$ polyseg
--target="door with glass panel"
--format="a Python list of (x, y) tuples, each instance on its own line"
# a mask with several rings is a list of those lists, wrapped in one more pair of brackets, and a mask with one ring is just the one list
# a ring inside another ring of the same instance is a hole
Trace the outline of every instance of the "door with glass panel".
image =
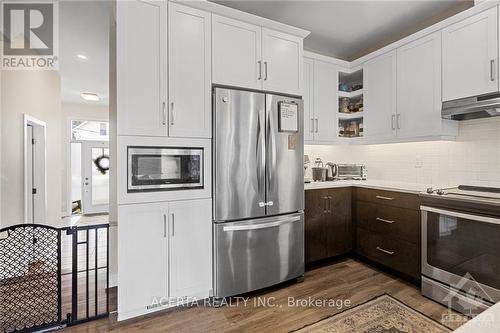
[(109, 144), (105, 141), (88, 141), (82, 143), (82, 190), (83, 194), (82, 198), (83, 214), (90, 214), (107, 213), (109, 210)]

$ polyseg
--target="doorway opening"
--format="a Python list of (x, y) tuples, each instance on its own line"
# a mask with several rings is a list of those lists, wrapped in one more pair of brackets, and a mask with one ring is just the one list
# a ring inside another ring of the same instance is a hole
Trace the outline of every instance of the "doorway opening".
[(45, 224), (46, 222), (46, 127), (46, 123), (26, 114), (23, 119), (24, 123), (24, 223)]
[(71, 120), (70, 159), (71, 181), (71, 215), (79, 215), (108, 214), (109, 208), (109, 123), (104, 121), (86, 120)]

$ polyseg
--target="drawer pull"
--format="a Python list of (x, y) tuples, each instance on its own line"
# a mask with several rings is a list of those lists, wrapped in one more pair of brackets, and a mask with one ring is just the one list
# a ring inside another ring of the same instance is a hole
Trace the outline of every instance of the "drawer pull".
[(378, 195), (375, 197), (382, 200), (387, 200), (391, 201), (395, 199), (391, 197), (380, 196)]
[(376, 220), (382, 222), (390, 224), (392, 224), (396, 221), (390, 220), (389, 220), (377, 217)]
[(377, 250), (389, 255), (392, 255), (396, 252), (392, 251), (389, 251), (382, 248), (378, 246), (376, 248)]

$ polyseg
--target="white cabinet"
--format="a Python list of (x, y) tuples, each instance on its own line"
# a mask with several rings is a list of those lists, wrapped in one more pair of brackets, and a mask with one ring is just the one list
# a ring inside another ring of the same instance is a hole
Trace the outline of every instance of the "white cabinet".
[(212, 284), (212, 242), (211, 199), (181, 201), (127, 205), (120, 205), (118, 209), (118, 313), (121, 320), (148, 313), (174, 304), (168, 300), (189, 297), (200, 299), (208, 297)]
[(213, 14), (212, 19), (212, 67), (213, 83), (222, 85), (270, 91), (295, 95), (302, 95), (302, 84), (303, 38), (294, 36), (269, 29)]
[(208, 292), (212, 287), (212, 281), (211, 277), (212, 267), (212, 220), (211, 222), (212, 208), (211, 199), (204, 200), (184, 201), (172, 202), (169, 204), (170, 226), (170, 297), (192, 297), (203, 298), (208, 296)]
[(333, 142), (337, 137), (338, 88), (338, 69), (336, 65), (317, 60), (314, 60), (314, 90), (313, 94), (314, 102), (314, 141), (319, 142)]
[(212, 52), (213, 82), (217, 84), (255, 89), (261, 89), (262, 85), (261, 37), (261, 27), (213, 14), (212, 17)]
[(395, 50), (369, 60), (363, 65), (364, 93), (364, 134), (367, 139), (381, 139), (394, 137), (396, 133), (396, 52)]
[(443, 74), (443, 101), (450, 100), (498, 91), (498, 21), (497, 6), (442, 29)]
[(118, 1), (117, 6), (117, 130), (119, 135), (139, 135), (164, 136), (168, 133), (164, 111), (167, 91), (166, 82), (167, 73), (166, 64), (166, 35), (167, 31), (166, 20), (166, 1)]
[(435, 33), (412, 42), (397, 49), (397, 115), (396, 126), (399, 137), (416, 137), (441, 135), (442, 126), (441, 111), (441, 35), (439, 31)]
[(118, 1), (117, 7), (117, 135), (204, 138), (211, 138), (211, 13), (168, 2), (168, 20), (167, 15), (167, 1)]
[(149, 312), (155, 308), (154, 303), (155, 298), (159, 299), (168, 297), (168, 259), (167, 254), (168, 244), (167, 225), (168, 203), (151, 203), (145, 204), (119, 206), (118, 213), (118, 306), (120, 320)]
[(200, 10), (169, 2), (168, 7), (168, 52), (169, 74), (168, 80), (169, 94), (168, 116), (169, 130), (169, 137), (188, 137), (211, 138), (211, 132), (211, 14)]
[(309, 58), (304, 58), (303, 70), (304, 72), (303, 96), (304, 128), (304, 141), (313, 141), (314, 137), (315, 124), (314, 121), (314, 98), (313, 100), (314, 92), (314, 60)]
[(304, 68), (304, 80), (303, 84), (304, 90), (303, 98), (304, 108), (304, 141), (307, 143), (335, 143), (337, 136), (338, 86), (338, 67), (334, 64), (310, 58), (304, 58), (303, 64)]
[(303, 59), (303, 39), (298, 37), (268, 29), (262, 27), (262, 44), (263, 74), (263, 89), (267, 91), (282, 92), (295, 95), (302, 95), (303, 73), (302, 65)]

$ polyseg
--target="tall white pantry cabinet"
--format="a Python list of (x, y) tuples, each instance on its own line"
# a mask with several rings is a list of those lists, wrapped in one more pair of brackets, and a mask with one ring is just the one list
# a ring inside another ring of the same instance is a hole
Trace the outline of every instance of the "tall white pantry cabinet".
[(205, 148), (205, 176), (209, 175), (211, 124), (211, 13), (167, 1), (134, 1), (117, 1), (117, 66), (118, 196), (118, 319), (123, 320), (179, 304), (172, 303), (172, 299), (181, 298), (200, 299), (208, 297), (212, 284), (212, 208), (210, 179), (205, 179), (205, 190), (182, 191), (178, 196), (173, 192), (126, 193), (127, 163), (127, 145), (152, 146), (174, 146), (194, 144)]

